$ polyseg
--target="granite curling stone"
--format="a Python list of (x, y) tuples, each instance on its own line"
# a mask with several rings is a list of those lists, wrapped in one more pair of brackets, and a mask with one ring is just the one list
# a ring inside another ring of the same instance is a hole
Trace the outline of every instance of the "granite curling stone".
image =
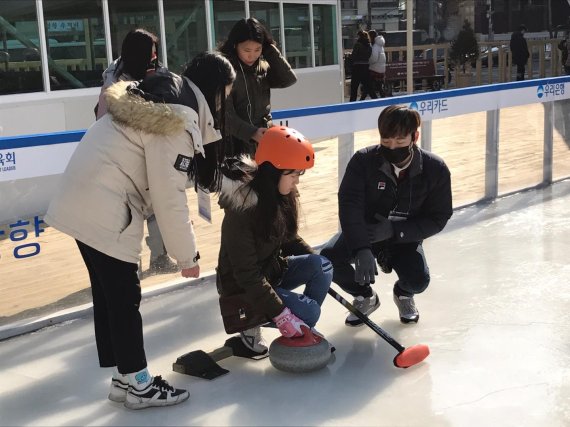
[(277, 369), (285, 372), (300, 373), (315, 371), (323, 368), (327, 365), (331, 358), (331, 346), (325, 338), (312, 333), (310, 330), (303, 328), (305, 333), (304, 336), (296, 338), (288, 338), (281, 336), (275, 339), (271, 344), (269, 350), (269, 359), (272, 365)]

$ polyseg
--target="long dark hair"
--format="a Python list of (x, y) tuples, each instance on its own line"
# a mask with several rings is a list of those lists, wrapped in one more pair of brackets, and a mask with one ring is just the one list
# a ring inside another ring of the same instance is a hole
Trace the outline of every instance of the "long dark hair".
[(370, 39), (367, 31), (363, 30), (359, 30), (357, 34), (357, 41), (361, 43), (366, 44), (366, 43), (370, 44)]
[(226, 146), (229, 140), (229, 135), (226, 130), (225, 122), (226, 86), (234, 82), (236, 74), (230, 62), (220, 54), (204, 52), (197, 55), (186, 67), (182, 74), (196, 84), (203, 94), (214, 118), (214, 127), (220, 131), (222, 139), (204, 146), (206, 156), (204, 157), (200, 154), (196, 154), (190, 173), (190, 178), (194, 178), (196, 184), (213, 191), (219, 191), (222, 177), (220, 167), (226, 156)]
[(297, 234), (298, 228), (298, 207), (297, 192), (292, 192), (285, 196), (280, 194), (278, 190), (278, 186), (281, 176), (284, 171), (276, 168), (269, 162), (264, 162), (258, 168), (249, 184), (250, 188), (258, 195), (258, 201), (254, 213), (257, 234), (263, 239), (278, 239), (284, 236), (286, 240), (293, 238)]
[(221, 44), (218, 50), (225, 55), (233, 60), (237, 59), (237, 52), (236, 48), (239, 43), (250, 40), (260, 43), (264, 47), (270, 44), (275, 44), (274, 40), (271, 34), (256, 18), (250, 17), (251, 18), (238, 20), (231, 29), (227, 39)]
[(152, 33), (142, 29), (132, 29), (125, 37), (122, 44), (121, 53), (117, 67), (114, 74), (118, 78), (123, 73), (127, 73), (135, 80), (142, 80), (145, 76), (148, 69), (151, 64), (151, 59), (153, 47), (155, 47), (158, 55), (158, 37)]

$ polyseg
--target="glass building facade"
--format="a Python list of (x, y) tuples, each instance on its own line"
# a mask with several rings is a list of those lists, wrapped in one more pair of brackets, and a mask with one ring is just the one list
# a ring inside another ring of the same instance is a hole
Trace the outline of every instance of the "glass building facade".
[(143, 28), (154, 33), (161, 39), (159, 58), (173, 72), (181, 72), (185, 64), (201, 51), (214, 50), (225, 38), (236, 21), (248, 16), (256, 17), (271, 31), (280, 49), (295, 68), (311, 68), (338, 64), (337, 33), (337, 4), (335, 0), (278, 1), (227, 0), (1, 0), (0, 5), (0, 95), (96, 87), (102, 84), (101, 75), (108, 64), (119, 56), (123, 38), (132, 28)]

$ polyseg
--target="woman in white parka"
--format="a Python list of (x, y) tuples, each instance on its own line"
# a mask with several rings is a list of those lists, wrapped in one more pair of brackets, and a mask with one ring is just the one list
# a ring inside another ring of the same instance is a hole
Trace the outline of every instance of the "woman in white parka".
[(372, 83), (373, 82), (372, 86), (379, 91), (381, 97), (385, 97), (384, 88), (384, 82), (386, 67), (386, 55), (384, 49), (385, 44), (384, 33), (383, 31), (377, 32), (374, 30), (369, 31), (369, 36), (371, 40), (372, 50), (369, 60), (369, 70)]
[(183, 277), (198, 277), (200, 272), (195, 237), (187, 205), (186, 186), (189, 176), (198, 180), (196, 161), (204, 151), (204, 145), (220, 140), (223, 133), (223, 106), (235, 78), (235, 72), (229, 62), (220, 55), (205, 53), (197, 55), (181, 77), (172, 73), (153, 73), (139, 83), (117, 82), (105, 91), (108, 112), (88, 129), (75, 151), (61, 179), (60, 187), (51, 202), (45, 220), (50, 225), (75, 239), (88, 271), (92, 288), (95, 334), (100, 367), (113, 369), (109, 399), (123, 404), (128, 408), (139, 409), (151, 406), (169, 406), (185, 401), (190, 396), (186, 390), (174, 388), (159, 376), (152, 376), (148, 371), (144, 347), (142, 320), (139, 310), (141, 291), (137, 270), (141, 251), (145, 216), (155, 213), (167, 250), (177, 262)]

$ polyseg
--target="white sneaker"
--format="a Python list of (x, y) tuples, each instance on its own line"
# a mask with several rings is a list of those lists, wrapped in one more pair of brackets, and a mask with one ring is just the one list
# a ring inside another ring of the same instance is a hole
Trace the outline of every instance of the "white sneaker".
[(120, 381), (122, 379), (112, 378), (111, 383), (109, 395), (108, 394), (108, 399), (112, 401), (121, 403), (125, 402), (128, 388), (129, 385), (127, 380), (127, 382)]
[(130, 409), (141, 409), (149, 407), (168, 406), (175, 405), (186, 401), (189, 397), (189, 391), (182, 389), (177, 389), (169, 385), (167, 381), (162, 379), (161, 376), (156, 376), (148, 386), (142, 390), (139, 390), (130, 385), (128, 389), (124, 406)]
[[(368, 315), (375, 311), (380, 306), (380, 302), (377, 293), (374, 291), (372, 291), (372, 296), (368, 297), (359, 296), (355, 297), (352, 305), (364, 315)], [(360, 326), (365, 323), (355, 315), (351, 313), (347, 317), (345, 321), (345, 325), (353, 327)]]
[(240, 337), (244, 345), (250, 350), (257, 353), (262, 354), (268, 351), (267, 345), (262, 335), (260, 326), (249, 329), (240, 332)]
[(419, 320), (419, 313), (415, 305), (413, 296), (409, 297), (405, 296), (396, 296), (396, 294), (393, 294), (394, 301), (399, 311), (400, 321), (405, 324), (412, 323), (417, 323)]

